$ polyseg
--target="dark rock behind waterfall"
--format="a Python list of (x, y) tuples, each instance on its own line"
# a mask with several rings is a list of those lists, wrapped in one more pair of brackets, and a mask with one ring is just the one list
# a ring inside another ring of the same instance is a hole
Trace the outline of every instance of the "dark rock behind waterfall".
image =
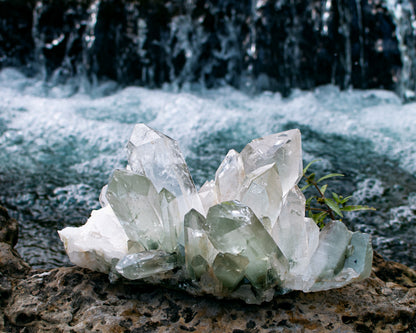
[[(10, 66), (22, 68), (29, 75), (39, 75), (52, 84), (58, 84), (79, 76), (87, 78), (92, 82), (105, 79), (114, 80), (121, 84), (135, 84), (151, 87), (160, 87), (166, 83), (178, 86), (198, 84), (208, 88), (226, 84), (249, 91), (272, 90), (288, 94), (292, 88), (310, 89), (319, 85), (331, 83), (344, 88), (381, 88), (395, 90), (402, 94), (406, 91), (415, 91), (416, 59), (416, 38), (414, 20), (414, 0), (407, 0), (402, 4), (403, 14), (399, 17), (393, 17), (392, 10), (382, 1), (330, 0), (326, 1), (228, 0), (161, 1), (135, 0), (128, 1), (104, 0), (54, 0), (30, 1), (2, 0), (0, 4), (0, 68)], [(403, 62), (407, 58), (410, 62), (404, 67)], [(398, 35), (403, 42), (400, 46)]]

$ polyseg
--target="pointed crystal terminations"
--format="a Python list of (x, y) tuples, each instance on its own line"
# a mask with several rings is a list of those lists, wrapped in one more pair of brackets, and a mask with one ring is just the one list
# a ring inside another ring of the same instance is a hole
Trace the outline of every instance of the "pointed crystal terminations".
[(239, 153), (231, 149), (215, 174), (215, 179), (207, 182), (197, 192), (184, 159), (175, 141), (165, 135), (142, 124), (137, 124), (128, 143), (128, 164), (126, 170), (115, 170), (109, 182), (101, 191), (100, 202), (103, 208), (93, 212), (85, 225), (78, 228), (66, 228), (59, 233), (71, 261), (80, 266), (107, 273), (113, 281), (121, 277), (131, 280), (143, 279), (149, 283), (169, 283), (197, 295), (212, 294), (220, 298), (239, 298), (250, 304), (270, 301), (275, 294), (296, 290), (307, 292), (341, 287), (353, 281), (360, 281), (370, 275), (373, 252), (369, 236), (358, 232), (352, 233), (339, 221), (331, 221), (321, 231), (313, 220), (305, 217), (305, 198), (297, 185), (302, 173), (301, 139), (299, 130), (292, 130), (253, 140)]
[(202, 226), (215, 248), (219, 251), (247, 257), (249, 262), (245, 270), (245, 275), (254, 287), (261, 288), (268, 287), (280, 279), (285, 275), (288, 268), (288, 264), (287, 260), (270, 235), (250, 208), (236, 201), (229, 201), (217, 205), (210, 208), (206, 218)]
[(275, 163), (263, 166), (250, 173), (246, 178), (242, 186), (241, 195), (241, 202), (250, 207), (269, 232), (278, 218), (282, 203), (282, 190), (280, 178), (276, 164)]
[(370, 237), (359, 232), (354, 233), (348, 230), (342, 222), (338, 221), (333, 221), (328, 223), (320, 233), (320, 242), (317, 250), (312, 257), (310, 266), (312, 278), (316, 281), (311, 287), (303, 291), (319, 291), (342, 287), (354, 281), (359, 281), (365, 279), (370, 275), (373, 256)]
[(205, 212), (207, 212), (210, 207), (219, 203), (218, 196), (216, 189), (215, 183), (214, 179), (210, 181), (206, 181), (200, 189), (198, 193), (202, 203)]
[(288, 193), (284, 199), (284, 203), (276, 223), (272, 228), (272, 236), (290, 262), (293, 269), (299, 269), (303, 270), (309, 262), (311, 256), (315, 251), (318, 245), (319, 239), (319, 227), (312, 221), (311, 225), (305, 219), (305, 198), (303, 194), (296, 184)]
[(109, 203), (124, 229), (130, 240), (138, 242), (147, 250), (154, 250), (162, 248), (165, 244), (164, 239), (159, 236), (165, 235), (163, 224), (161, 220), (161, 210), (158, 204), (158, 193), (150, 180), (146, 177), (127, 170), (115, 170), (108, 186), (106, 196)]
[(215, 175), (215, 184), (217, 192), (218, 202), (221, 202), (235, 200), (240, 200), (240, 194), (242, 183), (244, 179), (245, 175), (243, 163), (242, 159), (239, 153), (234, 150), (230, 150), (220, 165)]
[(201, 202), (185, 161), (176, 141), (165, 135), (143, 124), (136, 124), (127, 146), (129, 152), (128, 163), (129, 168), (134, 172), (145, 176), (151, 181), (158, 192), (165, 188), (177, 198), (179, 210), (182, 218), (189, 210), (193, 208), (203, 213), (203, 208)]
[(194, 209), (186, 213), (184, 222), (185, 234), (185, 263), (189, 274), (193, 279), (201, 277), (202, 274), (205, 273), (212, 264), (215, 257), (218, 252), (213, 246), (203, 228), (203, 225), (206, 219)]
[(267, 164), (276, 163), (282, 184), (283, 196), (302, 178), (302, 158), (301, 137), (299, 129), (294, 129), (283, 132), (256, 139), (245, 146), (241, 153), (242, 158), (244, 162), (244, 167), (246, 174), (254, 171), (254, 170)]

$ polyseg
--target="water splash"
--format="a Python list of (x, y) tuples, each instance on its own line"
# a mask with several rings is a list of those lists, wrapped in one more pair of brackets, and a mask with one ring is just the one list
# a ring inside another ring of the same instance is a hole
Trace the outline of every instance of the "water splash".
[[(22, 224), (21, 240), (17, 248), (36, 268), (65, 263), (66, 258), (54, 231), (66, 225), (81, 225), (97, 203), (100, 189), (108, 180), (111, 170), (125, 165), (126, 156), (122, 150), (135, 123), (143, 122), (177, 139), (186, 158), (195, 182), (200, 186), (205, 180), (213, 178), (215, 170), (229, 149), (241, 150), (245, 144), (254, 138), (296, 127), (301, 128), (306, 162), (316, 158), (324, 159), (316, 167), (318, 173), (339, 171), (347, 175), (343, 180), (330, 185), (339, 194), (349, 194), (355, 192), (361, 203), (375, 206), (377, 211), (345, 219), (350, 227), (375, 234), (376, 247), (390, 258), (413, 265), (415, 261), (414, 206), (416, 191), (416, 142), (413, 134), (416, 128), (415, 103), (403, 105), (394, 93), (380, 90), (351, 90), (342, 92), (334, 86), (325, 86), (310, 92), (295, 91), (288, 99), (277, 93), (264, 93), (251, 97), (230, 87), (196, 92), (152, 90), (136, 87), (129, 87), (107, 96), (99, 91), (107, 88), (96, 86), (93, 96), (79, 93), (70, 97), (64, 93), (72, 88), (52, 87), (46, 95), (44, 87), (38, 89), (39, 80), (28, 78), (11, 69), (0, 72), (0, 195), (0, 200)], [(39, 235), (45, 235), (45, 240), (38, 247)]]

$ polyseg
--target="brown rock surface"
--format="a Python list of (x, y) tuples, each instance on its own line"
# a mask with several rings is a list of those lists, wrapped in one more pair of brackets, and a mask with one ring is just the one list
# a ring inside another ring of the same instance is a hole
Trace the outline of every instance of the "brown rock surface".
[(18, 237), (18, 224), (16, 220), (11, 218), (10, 217), (7, 211), (4, 207), (0, 206), (0, 242), (4, 242), (14, 246), (16, 245)]
[(29, 266), (13, 248), (17, 242), (18, 236), (18, 225), (16, 220), (11, 218), (10, 217), (6, 209), (0, 206), (0, 332), (6, 332), (5, 327), (4, 309), (15, 286), (30, 270)]
[[(314, 293), (293, 292), (283, 296), (276, 296), (272, 302), (260, 305), (250, 305), (237, 301), (218, 300), (210, 297), (194, 297), (186, 293), (148, 285), (110, 284), (106, 275), (75, 267), (66, 267), (45, 271), (32, 271), (18, 281), (14, 277), (9, 282), (7, 297), (2, 297), (0, 304), (0, 332), (147, 332), (350, 332), (416, 332), (416, 272), (403, 265), (383, 260), (379, 255), (375, 254), (372, 276), (363, 282), (352, 284), (340, 289)], [(0, 267), (0, 272), (5, 272), (4, 268)]]

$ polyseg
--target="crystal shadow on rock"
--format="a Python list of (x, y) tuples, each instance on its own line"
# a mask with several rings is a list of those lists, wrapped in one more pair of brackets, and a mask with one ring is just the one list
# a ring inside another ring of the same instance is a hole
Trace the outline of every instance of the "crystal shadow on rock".
[[(115, 170), (108, 186), (102, 190), (101, 201), (105, 207), (95, 212), (85, 225), (79, 228), (67, 228), (59, 232), (71, 261), (80, 266), (108, 273), (113, 281), (122, 276), (128, 279), (160, 284), (174, 285), (196, 295), (211, 294), (219, 298), (239, 298), (248, 303), (258, 303), (271, 300), (275, 294), (282, 294), (291, 290), (316, 291), (340, 287), (367, 278), (371, 270), (372, 252), (370, 237), (364, 234), (350, 232), (341, 221), (331, 221), (322, 230), (310, 219), (305, 217), (305, 199), (297, 184), (302, 175), (302, 155), (300, 130), (291, 130), (253, 140), (240, 152), (230, 151), (216, 173), (215, 179), (206, 183), (198, 193), (177, 143), (170, 138), (142, 124), (137, 124), (129, 141), (129, 163), (126, 170)], [(104, 229), (111, 228), (111, 237)]]

